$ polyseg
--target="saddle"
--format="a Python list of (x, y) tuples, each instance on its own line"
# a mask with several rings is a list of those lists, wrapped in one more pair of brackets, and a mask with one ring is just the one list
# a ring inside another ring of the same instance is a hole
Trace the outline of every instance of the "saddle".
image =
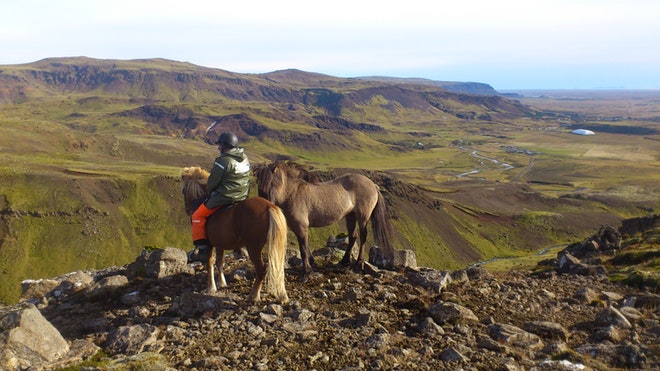
[[(194, 200), (191, 202), (192, 206), (192, 210), (195, 210), (209, 198), (205, 197), (202, 197), (204, 198), (199, 198)], [(220, 206), (220, 207), (216, 210), (212, 213), (214, 214), (219, 211), (227, 209), (232, 207), (236, 205), (238, 202), (227, 205)]]

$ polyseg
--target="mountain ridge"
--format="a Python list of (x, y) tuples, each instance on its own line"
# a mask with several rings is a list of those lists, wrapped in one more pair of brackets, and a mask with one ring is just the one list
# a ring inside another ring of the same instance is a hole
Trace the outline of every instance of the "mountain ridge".
[[(4, 87), (0, 91), (0, 104), (21, 102), (37, 94), (36, 90), (43, 89), (51, 94), (64, 93), (97, 93), (107, 95), (127, 95), (132, 98), (159, 101), (201, 102), (217, 100), (217, 95), (240, 101), (255, 100), (274, 103), (310, 103), (327, 107), (331, 114), (340, 115), (342, 104), (350, 106), (364, 103), (379, 93), (388, 99), (398, 101), (405, 107), (425, 106), (429, 109), (438, 109), (453, 113), (449, 104), (442, 104), (443, 100), (481, 104), (490, 113), (521, 112), (521, 105), (497, 95), (468, 97), (443, 88), (440, 82), (429, 84), (412, 84), (407, 80), (400, 80), (396, 83), (358, 78), (343, 78), (291, 69), (261, 74), (242, 74), (163, 59), (131, 60), (127, 61), (105, 60), (79, 57), (75, 58), (50, 58), (22, 65), (0, 66), (0, 81)], [(400, 102), (405, 95), (411, 97)]]

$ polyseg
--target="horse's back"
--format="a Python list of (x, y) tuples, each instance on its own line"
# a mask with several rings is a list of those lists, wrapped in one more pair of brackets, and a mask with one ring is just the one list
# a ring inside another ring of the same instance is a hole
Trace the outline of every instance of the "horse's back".
[(264, 240), (270, 224), (270, 209), (276, 206), (266, 199), (259, 197), (251, 197), (213, 214), (207, 223), (207, 229), (210, 237), (214, 237), (220, 240), (235, 240), (230, 236), (234, 236), (240, 241), (246, 242), (253, 241), (259, 243)]
[(368, 187), (372, 187), (376, 184), (366, 176), (358, 173), (350, 173), (339, 177), (335, 179), (338, 180), (343, 184), (349, 185), (353, 188), (361, 187), (363, 186)]
[(236, 227), (240, 226), (236, 224), (244, 224), (257, 223), (261, 221), (267, 221), (269, 217), (269, 212), (271, 208), (276, 207), (273, 203), (261, 197), (250, 197), (245, 200), (235, 204), (232, 208), (232, 218)]
[(266, 210), (268, 210), (276, 206), (273, 203), (266, 199), (261, 197), (250, 197), (243, 201), (237, 205), (246, 210), (248, 214), (252, 214), (254, 215), (262, 213)]
[(340, 184), (341, 184), (346, 191), (352, 194), (358, 199), (371, 199), (369, 200), (377, 199), (379, 190), (378, 186), (370, 179), (362, 174), (354, 173), (350, 173), (335, 179)]

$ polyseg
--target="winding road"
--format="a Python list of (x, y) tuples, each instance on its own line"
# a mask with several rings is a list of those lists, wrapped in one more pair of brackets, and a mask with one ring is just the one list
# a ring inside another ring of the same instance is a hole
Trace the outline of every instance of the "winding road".
[[(515, 168), (514, 166), (507, 163), (502, 162), (496, 159), (486, 157), (479, 155), (477, 150), (472, 150), (470, 156), (497, 164), (501, 165), (502, 171), (510, 170)], [(517, 174), (509, 181), (514, 182), (519, 181), (522, 177), (530, 171), (533, 166), (534, 161), (534, 157), (531, 155), (528, 164)], [(479, 173), (482, 170), (478, 169), (475, 169), (470, 171), (456, 175), (457, 178), (460, 178)], [(469, 150), (463, 147), (459, 147), (459, 149), (464, 150)]]

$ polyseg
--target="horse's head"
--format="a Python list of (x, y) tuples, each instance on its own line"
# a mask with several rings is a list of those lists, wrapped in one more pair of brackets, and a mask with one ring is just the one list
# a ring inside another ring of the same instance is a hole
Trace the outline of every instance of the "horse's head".
[(184, 198), (185, 206), (185, 211), (190, 216), (199, 204), (199, 200), (202, 200), (208, 196), (207, 183), (209, 173), (205, 170), (199, 167), (186, 167), (182, 170), (181, 177), (182, 184), (181, 189)]
[(271, 200), (270, 195), (272, 187), (273, 177), (273, 173), (272, 164), (259, 164), (253, 167), (254, 173), (256, 180), (258, 192), (258, 196), (266, 199)]
[(304, 166), (291, 161), (287, 162), (282, 160), (279, 160), (269, 164), (261, 164), (256, 166), (254, 172), (257, 182), (259, 196), (275, 202), (276, 194), (286, 189), (288, 182), (302, 182), (316, 183), (320, 182), (320, 177), (315, 173), (306, 170)]
[(275, 161), (274, 163), (255, 166), (255, 176), (257, 180), (258, 192), (259, 196), (267, 199), (273, 202), (279, 192), (287, 187), (287, 180), (290, 176), (286, 162), (282, 161)]

